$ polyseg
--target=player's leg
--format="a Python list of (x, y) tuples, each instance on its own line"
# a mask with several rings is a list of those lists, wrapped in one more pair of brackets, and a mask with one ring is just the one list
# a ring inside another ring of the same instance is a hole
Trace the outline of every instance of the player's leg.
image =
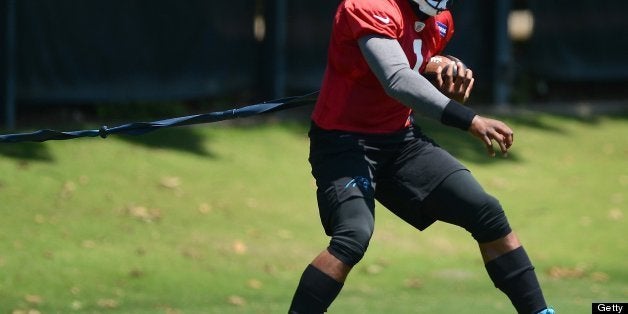
[(321, 214), (321, 218), (327, 234), (332, 237), (328, 248), (321, 252), (306, 268), (302, 275), (292, 301), (289, 313), (323, 313), (338, 295), (351, 268), (361, 260), (368, 246), (374, 227), (374, 199), (365, 198), (357, 186), (352, 186), (353, 179), (344, 178), (331, 185), (327, 190), (319, 193), (319, 206)]
[(378, 177), (377, 198), (384, 206), (403, 219), (420, 230), (424, 229), (437, 219), (463, 227), (470, 232), (478, 242), (490, 276), (495, 283), (511, 300), (520, 313), (536, 313), (546, 307), (544, 299), (531, 263), (516, 237), (512, 232), (505, 215), (498, 201), (486, 193), (470, 173), (458, 161), (445, 151), (433, 145), (428, 138), (420, 137), (405, 146), (398, 158), (390, 167), (387, 175)]
[(312, 266), (320, 270), (332, 278), (337, 282), (344, 283), (352, 267), (347, 264), (336, 257), (327, 249), (324, 249), (311, 263)]
[(317, 182), (317, 197), (321, 221), (326, 233), (331, 239), (328, 247), (324, 250), (307, 266), (302, 275), (292, 301), (289, 313), (324, 313), (338, 295), (351, 268), (362, 259), (374, 230), (374, 188), (371, 176), (370, 165), (364, 157), (364, 148), (356, 146), (357, 142), (348, 138), (322, 132), (310, 132), (311, 144), (310, 162), (312, 166), (312, 172)]
[(494, 259), (504, 254), (520, 247), (521, 245), (520, 241), (514, 232), (511, 232), (505, 236), (494, 241), (479, 243), (479, 247), (482, 258), (485, 264)]
[(325, 250), (324, 250), (307, 266), (302, 275), (293, 297), (288, 314), (295, 314), (324, 313), (342, 289), (345, 280), (351, 268)]
[(460, 170), (449, 175), (425, 200), (423, 204), (423, 212), (439, 220), (461, 226), (471, 233), (478, 243), (488, 273), (495, 286), (508, 296), (518, 313), (535, 314), (545, 310), (547, 306), (532, 264), (527, 254), (516, 235), (512, 231), (502, 208), (497, 200), (485, 192), (479, 184), (467, 170)]

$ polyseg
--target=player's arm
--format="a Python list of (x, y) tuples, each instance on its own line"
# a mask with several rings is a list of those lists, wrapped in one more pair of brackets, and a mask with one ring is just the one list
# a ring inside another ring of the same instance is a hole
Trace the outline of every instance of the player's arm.
[(468, 130), (475, 115), (474, 111), (447, 97), (435, 87), (423, 76), (411, 68), (403, 51), (397, 40), (375, 35), (369, 35), (359, 39), (359, 46), (369, 66), (388, 94), (413, 110), (432, 119), (438, 120), (447, 125), (457, 127), (464, 130)]
[(492, 148), (493, 139), (498, 143), (503, 154), (506, 154), (513, 141), (513, 131), (501, 121), (485, 118), (478, 115), (471, 109), (444, 95), (423, 76), (410, 68), (407, 58), (398, 42), (390, 38), (375, 35), (363, 36), (358, 41), (361, 50), (369, 66), (384, 88), (387, 94), (419, 113), (433, 119), (437, 120), (446, 125), (456, 127), (469, 132), (483, 141), (491, 155), (495, 155)]

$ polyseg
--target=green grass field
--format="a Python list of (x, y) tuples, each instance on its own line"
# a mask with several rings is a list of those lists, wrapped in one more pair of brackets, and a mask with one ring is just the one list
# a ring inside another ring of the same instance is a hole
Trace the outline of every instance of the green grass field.
[[(285, 313), (303, 267), (328, 243), (318, 221), (313, 182), (307, 160), (308, 143), (305, 126), (291, 123), (268, 123), (246, 126), (218, 123), (205, 126), (167, 130), (139, 137), (116, 137), (15, 145), (0, 144), (0, 313)], [(425, 130), (470, 168), (489, 192), (499, 198), (533, 260), (548, 300), (561, 314), (589, 314), (592, 301), (628, 301), (628, 246), (626, 225), (628, 209), (628, 118), (601, 117), (585, 120), (539, 114), (504, 119), (515, 128), (515, 144), (508, 159), (486, 157), (482, 144), (464, 133), (425, 122)], [(507, 299), (491, 285), (471, 236), (451, 225), (436, 224), (424, 232), (414, 231), (380, 206), (376, 211), (376, 231), (367, 255), (354, 271), (329, 313), (514, 313)]]

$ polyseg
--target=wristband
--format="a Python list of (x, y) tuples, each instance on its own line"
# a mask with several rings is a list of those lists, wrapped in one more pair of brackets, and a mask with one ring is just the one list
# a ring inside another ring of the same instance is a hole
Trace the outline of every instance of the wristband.
[(450, 100), (443, 110), (441, 118), (441, 123), (450, 126), (458, 128), (462, 130), (467, 131), (471, 125), (471, 123), (476, 114), (473, 110), (453, 100)]

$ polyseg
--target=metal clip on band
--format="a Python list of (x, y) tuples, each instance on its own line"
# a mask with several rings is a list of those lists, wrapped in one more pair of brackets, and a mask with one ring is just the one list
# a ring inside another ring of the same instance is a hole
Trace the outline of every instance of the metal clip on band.
[(105, 125), (104, 125), (100, 127), (98, 131), (99, 136), (104, 139), (105, 138), (109, 135), (108, 131), (108, 127)]

